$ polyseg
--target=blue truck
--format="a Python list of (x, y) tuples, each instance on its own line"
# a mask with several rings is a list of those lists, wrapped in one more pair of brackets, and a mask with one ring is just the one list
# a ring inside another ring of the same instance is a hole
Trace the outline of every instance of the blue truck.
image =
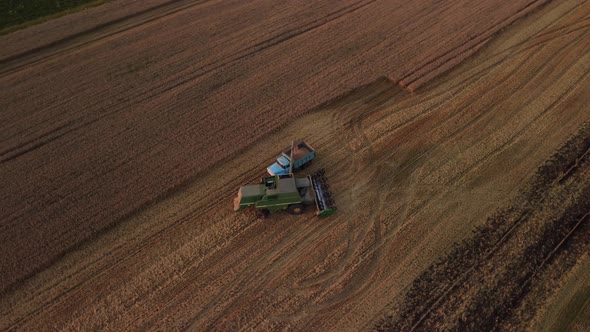
[(303, 169), (308, 166), (315, 157), (316, 153), (312, 147), (303, 140), (298, 140), (293, 142), (293, 144), (285, 149), (278, 158), (276, 162), (267, 168), (268, 174), (272, 176), (279, 175), (286, 175), (291, 173), (291, 153), (294, 160), (292, 167), (292, 171)]

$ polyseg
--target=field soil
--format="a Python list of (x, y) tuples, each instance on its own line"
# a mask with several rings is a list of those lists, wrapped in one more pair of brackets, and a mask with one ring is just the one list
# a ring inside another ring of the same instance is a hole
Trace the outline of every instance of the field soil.
[[(537, 248), (537, 242), (519, 241), (525, 232), (515, 231), (504, 246), (490, 246), (478, 240), (495, 216), (532, 207), (539, 211), (520, 225), (542, 225), (551, 231), (555, 221), (570, 218), (569, 211), (584, 212), (590, 173), (584, 123), (590, 121), (590, 1), (397, 2), (371, 1), (276, 2), (272, 1), (155, 1), (146, 6), (124, 1), (109, 3), (120, 18), (110, 23), (107, 14), (95, 18), (85, 12), (58, 19), (62, 24), (89, 15), (84, 29), (66, 32), (48, 22), (56, 30), (37, 44), (28, 29), (0, 38), (1, 44), (24, 38), (0, 56), (0, 208), (2, 255), (0, 267), (0, 329), (216, 330), (255, 329), (335, 330), (453, 328), (466, 311), (486, 318), (476, 299), (499, 281), (518, 284), (512, 288), (521, 300), (504, 311), (496, 327), (523, 328), (559, 323), (560, 310), (583, 305), (566, 323), (585, 328), (588, 305), (587, 287), (575, 286), (587, 268), (589, 218), (583, 214), (529, 266), (534, 276), (518, 280), (493, 269), (506, 256), (504, 271), (524, 257), (522, 247)], [(233, 212), (231, 203), (240, 185), (255, 183), (292, 138), (305, 138), (319, 154), (309, 171), (325, 168), (338, 209), (329, 219), (316, 219), (311, 208), (301, 217), (277, 212), (261, 221), (248, 212)], [(442, 261), (452, 265), (469, 288), (457, 287), (435, 277)], [(548, 163), (556, 164), (538, 199), (526, 194)], [(410, 302), (419, 289), (439, 299), (418, 309)], [(476, 242), (486, 253), (463, 264), (455, 254), (468, 252)], [(562, 194), (569, 199), (557, 216), (550, 213)], [(465, 311), (452, 311), (454, 301), (465, 298)], [(402, 314), (413, 317), (408, 326), (397, 324)], [(526, 317), (514, 326), (513, 317)]]
[[(394, 78), (394, 82), (423, 82), (449, 68), (478, 49), (496, 32), (545, 3), (541, 1), (439, 3), (432, 6), (422, 2), (328, 1), (317, 4), (303, 1), (284, 4), (268, 1), (173, 1), (113, 23), (114, 34), (104, 28), (92, 29), (42, 45), (30, 40), (31, 53), (9, 53), (1, 60), (0, 79), (1, 136), (0, 161), (3, 183), (0, 217), (4, 222), (0, 240), (10, 251), (0, 265), (0, 289), (6, 289), (51, 264), (80, 243), (126, 219), (143, 207), (159, 200), (202, 175), (204, 171), (235, 155), (270, 132), (323, 103), (385, 75)], [(10, 44), (10, 36), (0, 38), (0, 44)], [(171, 5), (184, 5), (183, 10), (170, 10)]]

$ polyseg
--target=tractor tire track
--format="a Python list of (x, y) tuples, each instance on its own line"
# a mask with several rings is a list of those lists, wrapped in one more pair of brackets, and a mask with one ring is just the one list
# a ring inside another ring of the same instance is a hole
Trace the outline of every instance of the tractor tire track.
[[(534, 209), (524, 209), (516, 220), (491, 247), (466, 270), (460, 274), (450, 286), (440, 291), (436, 297), (429, 296), (432, 299), (417, 321), (412, 324), (411, 330), (416, 330), (443, 301), (445, 301), (450, 294), (461, 286), (472, 272), (486, 262), (488, 262), (513, 236), (518, 230), (523, 225), (529, 221), (534, 212)], [(569, 238), (578, 227), (588, 217), (587, 213), (576, 223), (549, 253), (535, 271), (539, 271), (542, 267), (565, 241)], [(554, 176), (554, 178), (544, 179), (546, 188), (551, 188), (560, 184), (563, 173)], [(539, 200), (532, 203), (536, 206), (543, 206), (548, 196), (544, 195)], [(575, 145), (577, 141), (584, 138), (581, 136), (577, 136), (568, 141), (567, 145)], [(553, 158), (561, 163), (567, 162), (566, 160), (558, 159), (558, 151)], [(534, 272), (525, 283), (525, 286), (528, 282), (538, 272)], [(560, 151), (566, 150), (565, 145)], [(585, 153), (586, 152), (582, 152), (582, 157)], [(577, 160), (582, 158), (573, 158)], [(541, 176), (540, 173), (536, 176)]]
[(42, 63), (50, 60), (56, 57), (73, 51), (79, 48), (84, 47), (116, 35), (179, 12), (186, 9), (200, 5), (212, 0), (173, 0), (138, 12), (112, 21), (101, 24), (95, 27), (55, 41), (45, 45), (1, 59), (0, 60), (0, 79), (4, 76), (9, 75), (30, 66)]

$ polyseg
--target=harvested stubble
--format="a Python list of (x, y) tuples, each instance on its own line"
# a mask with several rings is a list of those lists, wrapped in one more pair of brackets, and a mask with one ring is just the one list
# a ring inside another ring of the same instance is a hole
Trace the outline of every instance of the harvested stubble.
[[(377, 330), (450, 329), (468, 330), (523, 329), (535, 316), (536, 311), (554, 291), (549, 285), (555, 285), (575, 264), (581, 256), (590, 250), (590, 179), (590, 124), (585, 124), (575, 136), (539, 168), (522, 193), (507, 207), (490, 217), (483, 226), (479, 226), (472, 237), (455, 246), (449, 254), (431, 266), (417, 278), (401, 303), (377, 325)], [(564, 182), (566, 173), (570, 179)]]
[[(245, 117), (262, 110), (255, 108), (237, 108), (239, 124), (228, 121), (210, 129), (234, 130), (235, 135), (209, 146), (202, 135), (220, 139), (223, 135), (201, 130), (221, 119), (232, 119), (231, 110), (218, 111), (225, 105), (235, 107), (241, 97), (246, 107), (272, 100), (276, 107), (261, 120), (270, 130), (269, 119), (297, 104), (303, 90), (323, 94), (325, 76), (336, 75), (330, 87), (342, 89), (340, 78), (356, 74), (362, 63), (353, 61), (345, 74), (337, 71), (347, 66), (328, 68), (308, 66), (299, 57), (312, 54), (285, 53), (275, 61), (295, 62), (308, 83), (286, 69), (279, 73), (272, 58), (261, 68), (243, 66), (249, 61), (313, 36), (317, 37), (381, 3), (375, 2), (332, 22), (237, 61), (231, 68), (236, 72), (214, 73), (157, 98), (114, 114), (86, 127), (88, 136), (78, 130), (55, 141), (69, 146), (56, 150), (56, 143), (48, 143), (33, 153), (46, 150), (50, 165), (37, 171), (56, 171), (53, 166), (68, 160), (60, 155), (75, 147), (74, 156), (85, 155), (86, 160), (74, 159), (57, 181), (76, 176), (77, 184), (54, 183), (74, 193), (44, 209), (22, 212), (37, 217), (53, 212), (61, 221), (85, 217), (80, 223), (85, 225), (97, 209), (86, 202), (101, 201), (98, 228), (127, 211), (126, 204), (156, 191), (163, 197), (106, 230), (93, 230), (98, 234), (65, 254), (61, 259), (2, 294), (0, 329), (41, 330), (168, 330), (173, 329), (212, 330), (366, 330), (372, 326), (392, 300), (401, 298), (414, 279), (440, 256), (452, 251), (452, 244), (470, 238), (470, 232), (515, 193), (534, 172), (590, 115), (584, 106), (590, 104), (590, 31), (584, 28), (590, 4), (557, 0), (507, 29), (475, 56), (412, 95), (383, 78), (302, 116), (293, 116), (282, 128), (251, 144), (243, 132), (259, 129), (259, 123)], [(316, 166), (326, 167), (340, 212), (320, 222), (310, 213), (297, 217), (276, 213), (263, 222), (246, 213), (233, 213), (231, 199), (240, 185), (256, 182), (284, 145), (285, 137), (306, 137), (319, 152)], [(190, 54), (176, 54), (166, 62), (156, 53), (134, 63), (117, 63), (110, 82), (129, 83), (126, 87), (112, 86), (122, 100), (112, 100), (112, 107), (134, 103), (126, 98), (147, 88), (155, 71), (192, 74), (202, 67), (187, 68), (191, 56), (205, 53), (182, 36), (209, 37), (171, 27), (179, 35), (177, 53), (187, 49)], [(93, 49), (125, 56), (141, 45), (125, 45), (139, 35), (167, 35), (146, 25), (92, 44)], [(212, 147), (220, 149), (217, 157), (230, 156), (180, 187), (173, 187), (187, 175), (211, 161)], [(191, 20), (179, 12), (157, 22), (172, 25), (185, 23), (188, 30), (204, 18), (193, 8)], [(285, 103), (271, 86), (288, 78), (298, 82)], [(99, 176), (105, 165), (97, 165), (89, 175), (83, 170), (114, 156), (121, 165), (110, 174)], [(99, 193), (98, 199), (81, 195), (82, 208), (76, 210), (65, 204), (83, 190), (83, 194)], [(95, 112), (102, 101), (89, 95), (75, 100)], [(220, 2), (190, 2), (215, 14)], [(355, 40), (325, 39), (322, 48)], [(236, 140), (249, 147), (231, 155)], [(237, 14), (250, 3), (235, 0)], [(158, 145), (156, 150), (136, 149), (144, 143)], [(340, 53), (334, 49), (333, 59), (325, 53), (326, 61), (337, 61)], [(377, 64), (398, 55), (390, 50)], [(108, 196), (121, 180), (119, 196)], [(35, 162), (27, 153), (14, 160)], [(252, 35), (245, 28), (235, 42)], [(261, 15), (254, 10), (245, 10), (251, 19)], [(370, 20), (371, 24), (388, 24), (377, 17)], [(198, 86), (206, 80), (213, 92)], [(266, 73), (281, 74), (266, 82)], [(226, 89), (241, 95), (232, 100)], [(38, 186), (46, 194), (48, 180)], [(55, 70), (72, 72), (58, 63)], [(241, 93), (245, 80), (253, 85)], [(135, 192), (138, 186), (145, 186), (146, 193)], [(154, 185), (171, 188), (168, 194)], [(80, 58), (91, 54), (83, 47)], [(125, 211), (108, 209), (118, 200), (116, 207)], [(435, 4), (452, 8), (456, 3)], [(170, 165), (156, 163), (164, 157)], [(258, 82), (250, 77), (256, 69)], [(152, 53), (170, 51), (162, 47)], [(138, 157), (146, 168), (138, 167)], [(103, 136), (112, 131), (115, 138)]]
[[(473, 53), (496, 32), (546, 1), (464, 1), (440, 3), (363, 1), (281, 3), (261, 0), (257, 1), (192, 2), (188, 1), (150, 2), (151, 8), (122, 1), (115, 10), (118, 18), (110, 24), (108, 15), (92, 17), (93, 10), (58, 19), (61, 24), (49, 22), (30, 31), (54, 29), (41, 37), (26, 30), (0, 37), (4, 53), (0, 62), (0, 106), (2, 110), (0, 130), (0, 170), (2, 185), (0, 217), (3, 221), (0, 239), (6, 252), (0, 266), (0, 290), (7, 289), (51, 264), (68, 252), (185, 185), (271, 131), (320, 104), (385, 74), (418, 87)], [(68, 36), (69, 22), (78, 21), (84, 16), (87, 29)]]

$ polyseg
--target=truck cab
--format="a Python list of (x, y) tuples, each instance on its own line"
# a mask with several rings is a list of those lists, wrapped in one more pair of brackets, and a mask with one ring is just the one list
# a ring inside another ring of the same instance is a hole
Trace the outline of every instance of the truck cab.
[(269, 166), (267, 169), (268, 174), (272, 176), (277, 175), (285, 175), (289, 174), (291, 163), (291, 153), (294, 159), (293, 168), (294, 171), (305, 168), (315, 157), (315, 150), (303, 140), (294, 141), (292, 154), (291, 151), (291, 146), (287, 147), (278, 157), (276, 162)]

